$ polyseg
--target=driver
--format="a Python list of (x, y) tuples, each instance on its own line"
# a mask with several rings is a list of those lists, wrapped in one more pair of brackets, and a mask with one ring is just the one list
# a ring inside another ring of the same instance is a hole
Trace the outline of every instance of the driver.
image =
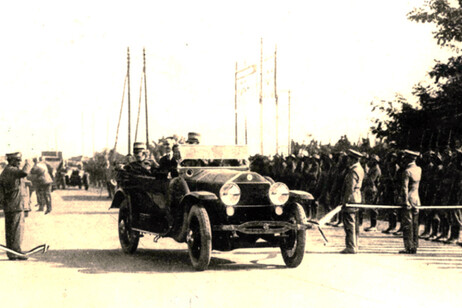
[(146, 147), (143, 142), (135, 142), (133, 148), (135, 159), (136, 160), (125, 165), (124, 170), (135, 174), (144, 175), (151, 175), (154, 170), (158, 165), (156, 161), (148, 158)]

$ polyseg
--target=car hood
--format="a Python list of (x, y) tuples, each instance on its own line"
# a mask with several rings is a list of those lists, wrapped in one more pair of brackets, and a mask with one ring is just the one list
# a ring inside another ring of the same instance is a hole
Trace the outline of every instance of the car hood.
[(257, 173), (249, 171), (244, 171), (225, 169), (204, 169), (200, 170), (195, 170), (191, 176), (187, 177), (187, 181), (192, 183), (201, 184), (215, 184), (220, 186), (229, 181), (236, 183), (244, 183), (248, 184), (253, 183), (271, 183), (266, 179)]

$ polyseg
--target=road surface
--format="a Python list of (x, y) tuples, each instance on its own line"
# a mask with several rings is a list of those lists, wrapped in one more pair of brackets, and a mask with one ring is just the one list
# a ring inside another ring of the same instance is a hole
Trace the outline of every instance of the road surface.
[[(396, 253), (403, 248), (401, 237), (379, 233), (360, 233), (360, 253), (353, 255), (342, 255), (337, 253), (344, 248), (344, 234), (341, 228), (328, 227), (324, 229), (329, 242), (325, 246), (316, 229), (307, 230), (308, 240), (304, 262), (296, 269), (286, 269), (278, 249), (240, 249), (229, 252), (213, 252), (209, 270), (197, 273), (190, 266), (186, 245), (177, 243), (170, 239), (161, 239), (155, 244), (151, 235), (141, 239), (138, 251), (133, 255), (125, 255), (120, 248), (117, 232), (117, 210), (108, 210), (110, 203), (106, 191), (92, 188), (88, 191), (72, 188), (53, 192), (53, 212), (48, 215), (35, 211), (27, 218), (23, 249), (27, 250), (45, 242), (51, 246), (47, 253), (35, 255), (27, 261), (9, 261), (4, 253), (0, 252), (0, 293), (2, 302), (17, 307), (260, 307), (460, 307), (462, 302), (462, 246), (422, 241), (417, 255), (400, 255)], [(0, 217), (0, 239), (4, 244), (4, 218)]]

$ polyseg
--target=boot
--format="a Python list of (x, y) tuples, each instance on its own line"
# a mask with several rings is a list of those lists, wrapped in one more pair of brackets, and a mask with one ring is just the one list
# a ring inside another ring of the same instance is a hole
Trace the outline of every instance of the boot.
[(428, 236), (428, 240), (436, 240), (437, 236), (438, 238), (438, 233), (440, 225), (440, 221), (436, 219), (435, 219), (433, 220), (432, 221), (432, 231), (429, 237)]
[(431, 225), (431, 220), (427, 220), (426, 222), (425, 220), (425, 225), (423, 233), (419, 235), (419, 238), (424, 239), (428, 239), (428, 236), (429, 238), (431, 232), (431, 228), (432, 224)]
[(450, 229), (448, 225), (446, 224), (445, 223), (442, 227), (442, 231), (440, 235), (436, 239), (436, 241), (443, 242), (444, 242), (448, 241), (449, 237), (449, 233)]
[(451, 228), (451, 233), (450, 237), (446, 243), (451, 244), (456, 244), (458, 241), (460, 233), (460, 225), (456, 224), (458, 225), (452, 225)]

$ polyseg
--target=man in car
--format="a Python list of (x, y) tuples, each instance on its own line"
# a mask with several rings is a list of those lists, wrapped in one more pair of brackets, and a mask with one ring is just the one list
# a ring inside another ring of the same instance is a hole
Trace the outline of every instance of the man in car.
[[(30, 211), (30, 206), (27, 201), (29, 197), (28, 192), (25, 186), (25, 180), (31, 169), (31, 165), (27, 159), (24, 166), (21, 170), (19, 167), (22, 159), (22, 155), (19, 151), (14, 153), (6, 154), (8, 164), (5, 168), (0, 176), (0, 187), (3, 197), (1, 201), (3, 203), (5, 216), (5, 224), (6, 246), (14, 251), (21, 252), (21, 244), (23, 237), (25, 218), (25, 212)], [(27, 258), (8, 253), (7, 253), (9, 260), (26, 260)]]
[(172, 150), (173, 144), (172, 145), (173, 142), (168, 139), (164, 142), (164, 146), (163, 144), (165, 154), (164, 155), (159, 161), (159, 171), (162, 177), (168, 178), (170, 179), (178, 176), (178, 170), (177, 172), (178, 163), (177, 158), (174, 157), (174, 154)]
[(146, 145), (142, 142), (135, 142), (133, 148), (134, 155), (136, 160), (125, 165), (124, 170), (134, 174), (143, 175), (151, 175), (153, 171), (158, 165), (155, 161), (147, 158)]
[(188, 139), (186, 140), (186, 144), (200, 144), (200, 140), (201, 136), (199, 133), (191, 132), (189, 132), (188, 135)]

